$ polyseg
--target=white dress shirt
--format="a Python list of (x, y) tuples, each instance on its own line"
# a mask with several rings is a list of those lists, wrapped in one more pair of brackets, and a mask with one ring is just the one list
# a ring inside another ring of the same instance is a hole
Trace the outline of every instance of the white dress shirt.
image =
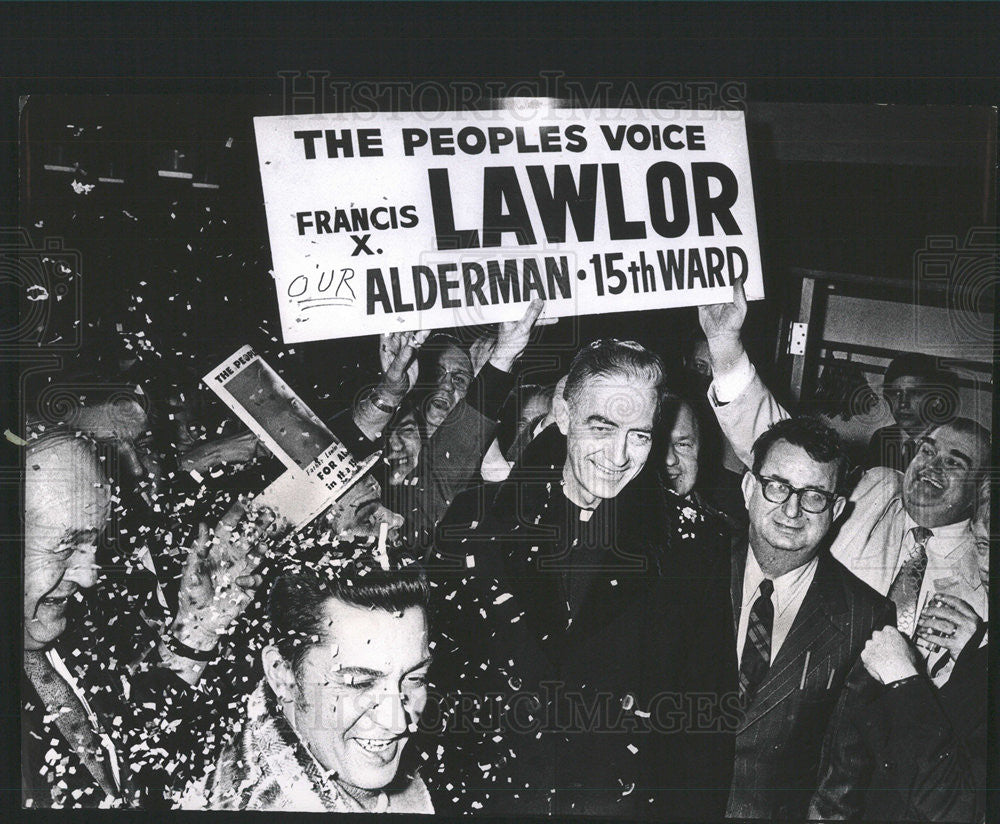
[[(927, 602), (936, 592), (948, 593), (964, 599), (978, 612), (981, 606), (979, 599), (968, 592), (969, 588), (982, 589), (977, 563), (973, 564), (973, 556), (965, 550), (968, 543), (970, 524), (968, 519), (959, 523), (932, 528), (932, 535), (926, 543), (927, 564), (917, 602), (916, 614), (919, 616)], [(904, 538), (893, 575), (894, 580), (915, 540), (912, 531), (917, 525), (907, 513), (904, 522)]]
[[(788, 634), (815, 575), (818, 559), (814, 556), (809, 562), (772, 580), (774, 585), (771, 599), (774, 610), (774, 618), (771, 636), (770, 661), (774, 661), (780, 648)], [(760, 568), (753, 551), (749, 548), (744, 574), (742, 600), (737, 638), (737, 660), (741, 661), (747, 634), (750, 611), (759, 594), (759, 586), (766, 576)]]

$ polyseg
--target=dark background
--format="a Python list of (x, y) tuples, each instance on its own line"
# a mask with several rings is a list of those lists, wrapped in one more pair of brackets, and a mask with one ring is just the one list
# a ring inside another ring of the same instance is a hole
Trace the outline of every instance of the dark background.
[[(200, 4), (0, 4), (0, 227), (7, 227), (0, 279), (0, 331), (14, 330), (27, 309), (11, 287), (11, 271), (70, 250), (78, 254), (80, 276), (43, 326), (63, 338), (63, 349), (50, 336), (15, 344), (8, 333), (0, 341), (2, 427), (18, 431), (21, 389), (57, 367), (83, 368), (74, 340), (81, 338), (87, 353), (115, 351), (119, 322), (126, 333), (145, 332), (160, 357), (200, 375), (243, 342), (259, 344), (280, 371), (301, 375), (294, 387), (320, 410), (341, 404), (376, 367), (373, 339), (300, 345), (277, 361), (278, 327), (250, 115), (291, 113), (284, 72), (299, 73), (298, 90), (310, 86), (309, 70), (326, 91), (304, 95), (295, 111), (339, 109), (334, 85), (368, 81), (459, 82), (482, 91), (540, 82), (540, 72), (558, 72), (589, 95), (601, 92), (613, 102), (635, 88), (641, 95), (663, 80), (745, 90), (768, 304), (755, 305), (750, 347), (782, 371), (774, 355), (779, 313), (795, 303), (798, 284), (785, 275), (791, 266), (911, 279), (913, 252), (928, 234), (957, 234), (995, 219), (991, 180), (996, 158), (975, 154), (989, 117), (963, 108), (1000, 102), (999, 16), (992, 4), (474, 4)], [(685, 330), (672, 313), (565, 320), (545, 332), (547, 348), (607, 334), (637, 338), (671, 355)], [(17, 672), (19, 451), (4, 439), (0, 444), (4, 485), (3, 576), (7, 586), (3, 673)], [(845, 103), (961, 106), (932, 113), (909, 112), (904, 131), (926, 137), (905, 147), (893, 137), (893, 117), (867, 128), (875, 137), (867, 145), (836, 144), (816, 159), (815, 134), (845, 126), (843, 113), (822, 107)], [(73, 175), (43, 172), (59, 149), (88, 176), (123, 176), (127, 182), (78, 195), (68, 188)], [(195, 175), (221, 187), (202, 190), (157, 175), (176, 148), (185, 153)], [(13, 808), (19, 803), (14, 758), (5, 759), (2, 803)], [(7, 688), (4, 741), (17, 752), (15, 695)], [(396, 99), (400, 108), (438, 108), (448, 103), (435, 96), (408, 101), (405, 91)], [(811, 115), (788, 119), (775, 103), (812, 104)], [(30, 249), (13, 257), (9, 230), (19, 228)], [(88, 814), (88, 819), (139, 820), (137, 813)], [(701, 105), (723, 107), (728, 101), (708, 92)], [(811, 130), (795, 135), (787, 123), (808, 123)], [(46, 237), (63, 245), (45, 251)], [(31, 95), (19, 119), (19, 99)]]

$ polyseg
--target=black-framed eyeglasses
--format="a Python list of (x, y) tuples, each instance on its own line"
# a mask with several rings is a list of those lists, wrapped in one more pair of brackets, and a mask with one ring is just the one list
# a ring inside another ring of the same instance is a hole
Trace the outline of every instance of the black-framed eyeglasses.
[(799, 504), (803, 510), (812, 514), (819, 514), (829, 509), (839, 496), (837, 494), (811, 488), (797, 488), (779, 479), (754, 473), (761, 485), (764, 498), (772, 503), (783, 504), (794, 494), (799, 495)]

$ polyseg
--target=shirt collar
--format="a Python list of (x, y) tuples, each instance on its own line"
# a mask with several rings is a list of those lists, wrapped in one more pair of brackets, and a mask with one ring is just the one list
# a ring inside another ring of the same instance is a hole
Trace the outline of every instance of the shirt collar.
[[(977, 558), (971, 531), (971, 518), (959, 522), (932, 528), (932, 536), (925, 545), (929, 560), (937, 559), (948, 560), (971, 588), (976, 589), (982, 585)], [(905, 519), (904, 541), (912, 541), (911, 530), (917, 525), (907, 512)]]
[[(971, 520), (967, 518), (955, 523), (931, 528), (932, 537), (927, 544), (927, 550), (929, 554), (936, 554), (940, 556), (947, 557), (962, 543), (966, 540), (971, 530)], [(909, 513), (905, 513), (904, 533), (908, 536), (917, 525)]]
[[(776, 615), (782, 613), (795, 599), (802, 586), (811, 581), (818, 563), (818, 556), (814, 556), (810, 561), (772, 580), (774, 585), (773, 597)], [(743, 608), (747, 610), (756, 599), (761, 581), (766, 577), (758, 564), (752, 548), (748, 548), (743, 588)]]

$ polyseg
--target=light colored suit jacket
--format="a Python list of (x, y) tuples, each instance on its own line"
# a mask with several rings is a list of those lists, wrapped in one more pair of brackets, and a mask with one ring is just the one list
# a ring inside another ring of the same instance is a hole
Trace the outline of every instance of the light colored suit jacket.
[[(842, 517), (832, 528), (830, 552), (847, 569), (882, 595), (887, 594), (900, 564), (900, 553), (909, 548), (904, 541), (905, 532), (913, 525), (905, 510), (902, 497), (903, 474), (885, 467), (875, 467), (865, 472), (852, 494)], [(940, 588), (968, 602), (984, 620), (988, 619), (988, 592), (981, 582), (973, 535), (968, 529), (959, 529), (933, 547), (917, 612), (929, 595)], [(752, 465), (751, 450), (755, 439), (774, 423), (790, 416), (754, 372), (752, 379), (732, 401), (721, 405), (717, 400), (714, 385), (709, 392), (709, 398), (721, 427), (740, 458), (748, 467)], [(928, 657), (928, 667), (939, 685), (947, 680), (951, 665), (939, 665), (945, 653), (939, 652)]]

